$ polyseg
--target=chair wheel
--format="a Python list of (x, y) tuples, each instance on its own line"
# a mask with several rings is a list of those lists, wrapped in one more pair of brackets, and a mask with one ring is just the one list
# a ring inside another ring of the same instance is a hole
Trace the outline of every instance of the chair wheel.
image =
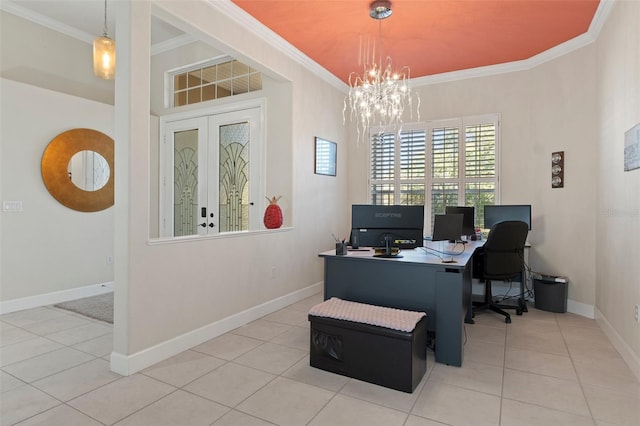
[(510, 317), (505, 317), (505, 323), (510, 324), (512, 322)]
[(520, 316), (524, 313), (523, 312), (521, 309), (517, 309), (516, 312), (517, 315)]

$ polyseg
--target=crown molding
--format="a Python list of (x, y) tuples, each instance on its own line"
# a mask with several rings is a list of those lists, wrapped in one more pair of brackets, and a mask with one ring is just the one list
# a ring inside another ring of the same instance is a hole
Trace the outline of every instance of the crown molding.
[(2, 10), (12, 14), (63, 34), (87, 43), (92, 44), (94, 39), (102, 34), (95, 35), (87, 33), (78, 29), (62, 23), (47, 16), (35, 12), (19, 5), (10, 0), (2, 0), (0, 3), (0, 10)]
[[(616, 1), (617, 0), (601, 0), (587, 32), (527, 59), (518, 61), (439, 74), (411, 79), (413, 87), (468, 79), (528, 70), (565, 55), (573, 51), (593, 43), (596, 39)], [(288, 55), (294, 60), (331, 85), (346, 93), (350, 87), (310, 58), (249, 14), (229, 0), (206, 0), (211, 4), (247, 30)]]
[[(64, 24), (45, 15), (40, 14), (21, 6), (10, 0), (3, 0), (0, 3), (0, 9), (24, 19), (35, 23), (86, 43), (91, 44), (98, 34), (90, 34), (68, 25)], [(151, 48), (151, 55), (156, 55), (191, 43), (195, 41), (194, 37), (185, 34), (166, 41), (152, 45)]]
[[(594, 42), (598, 36), (617, 0), (601, 0), (587, 32), (583, 34), (525, 60), (516, 61), (507, 63), (445, 73), (411, 79), (412, 85), (418, 86), (449, 82), (514, 72), (528, 70), (555, 59)], [(235, 4), (230, 0), (206, 0), (211, 6), (237, 23), (250, 33), (281, 51), (309, 71), (336, 88), (346, 93), (350, 87), (298, 49)], [(95, 35), (89, 34), (27, 9), (16, 4), (10, 0), (3, 0), (0, 4), (0, 9), (85, 42), (92, 43)], [(151, 54), (157, 54), (193, 42), (193, 37), (186, 35), (151, 46)]]
[(243, 27), (247, 32), (252, 33), (272, 46), (281, 51), (308, 70), (338, 89), (346, 92), (349, 86), (294, 46), (235, 4), (230, 0), (207, 0), (212, 6), (229, 17)]
[(411, 80), (412, 86), (416, 87), (435, 84), (496, 75), (521, 71), (526, 71), (558, 58), (595, 42), (614, 5), (617, 0), (600, 0), (598, 8), (587, 32), (565, 42), (540, 53), (527, 59), (518, 61), (445, 73), (422, 77), (415, 78)]
[(188, 34), (184, 34), (172, 38), (163, 42), (152, 44), (150, 51), (152, 56), (160, 54), (195, 42), (196, 40), (194, 37)]

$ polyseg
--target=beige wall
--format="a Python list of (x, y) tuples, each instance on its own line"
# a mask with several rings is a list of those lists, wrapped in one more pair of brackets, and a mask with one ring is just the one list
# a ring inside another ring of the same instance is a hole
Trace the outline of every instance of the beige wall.
[[(124, 178), (116, 182), (116, 261), (115, 362), (125, 364), (151, 348), (242, 312), (322, 281), (322, 264), (316, 253), (329, 249), (334, 242), (330, 234), (346, 232), (346, 177), (345, 132), (341, 118), (343, 95), (280, 52), (266, 45), (221, 14), (213, 4), (194, 2), (187, 7), (171, 2), (158, 2), (163, 18), (189, 21), (210, 43), (228, 43), (231, 55), (245, 55), (292, 82), (292, 123), (290, 129), (283, 129), (283, 138), (289, 141), (289, 149), (268, 159), (268, 169), (277, 170), (282, 162), (287, 184), (292, 186), (291, 206), (292, 227), (284, 230), (186, 242), (148, 243), (149, 184), (147, 179), (149, 158), (149, 75), (139, 70), (148, 69), (148, 27), (139, 23), (149, 22), (150, 6), (144, 2), (132, 2), (117, 9), (119, 46), (131, 46), (131, 53), (119, 54), (118, 65), (123, 71), (116, 82), (116, 136), (120, 149), (116, 154), (117, 173)], [(338, 142), (338, 177), (313, 175), (313, 136), (321, 136)], [(136, 25), (126, 25), (129, 12)]]
[[(12, 309), (33, 307), (28, 298), (111, 282), (113, 278), (113, 264), (107, 264), (107, 257), (114, 255), (113, 234), (114, 224), (113, 207), (97, 212), (89, 213), (74, 211), (61, 204), (49, 194), (42, 180), (40, 166), (43, 153), (50, 141), (60, 133), (75, 128), (92, 128), (113, 137), (113, 110), (112, 106), (0, 78), (1, 92), (0, 138), (1, 142), (0, 156), (1, 192), (2, 200), (22, 201), (24, 211), (16, 213), (2, 213), (1, 230), (0, 299), (6, 311), (8, 301), (12, 301)], [(44, 298), (46, 304), (60, 301)]]
[(597, 41), (597, 140), (596, 162), (593, 172), (597, 177), (596, 234), (596, 264), (597, 278), (596, 305), (602, 325), (617, 335), (623, 343), (617, 347), (620, 351), (630, 350), (636, 358), (627, 360), (631, 365), (635, 361), (636, 373), (640, 378), (640, 323), (634, 322), (634, 304), (640, 304), (640, 247), (637, 243), (637, 237), (640, 233), (640, 169), (623, 172), (623, 157), (624, 133), (640, 122), (640, 23), (640, 1), (621, 1), (616, 3)]
[[(500, 178), (501, 185), (500, 198), (501, 204), (531, 204), (533, 221), (528, 240), (531, 244), (529, 263), (532, 269), (543, 273), (568, 276), (571, 281), (568, 294), (573, 310), (587, 316), (592, 316), (595, 303), (595, 193), (596, 177), (593, 172), (596, 137), (595, 51), (593, 46), (588, 46), (530, 70), (453, 82), (414, 87), (422, 102), (421, 117), (424, 121), (490, 113), (501, 113)], [(354, 201), (367, 202), (367, 147), (360, 146), (350, 149), (350, 163), (358, 168), (350, 177), (351, 196)], [(555, 151), (564, 151), (567, 156), (565, 178), (567, 183), (563, 189), (551, 189), (551, 153)]]

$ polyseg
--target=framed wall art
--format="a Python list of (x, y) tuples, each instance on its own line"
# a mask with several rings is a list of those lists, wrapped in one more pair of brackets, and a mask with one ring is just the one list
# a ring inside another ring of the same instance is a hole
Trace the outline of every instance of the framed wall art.
[(314, 170), (315, 174), (332, 176), (336, 176), (337, 152), (337, 143), (319, 137), (315, 137), (315, 166)]
[(629, 171), (640, 168), (640, 123), (638, 123), (626, 132), (625, 131), (624, 152), (624, 171)]

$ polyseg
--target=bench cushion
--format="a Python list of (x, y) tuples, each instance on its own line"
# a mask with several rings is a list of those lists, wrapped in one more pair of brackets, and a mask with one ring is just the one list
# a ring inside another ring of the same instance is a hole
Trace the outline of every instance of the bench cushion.
[(399, 309), (377, 306), (348, 301), (333, 297), (311, 308), (308, 315), (319, 317), (324, 317), (372, 325), (397, 330), (409, 332), (413, 330), (420, 319), (427, 315), (423, 312), (406, 311)]

